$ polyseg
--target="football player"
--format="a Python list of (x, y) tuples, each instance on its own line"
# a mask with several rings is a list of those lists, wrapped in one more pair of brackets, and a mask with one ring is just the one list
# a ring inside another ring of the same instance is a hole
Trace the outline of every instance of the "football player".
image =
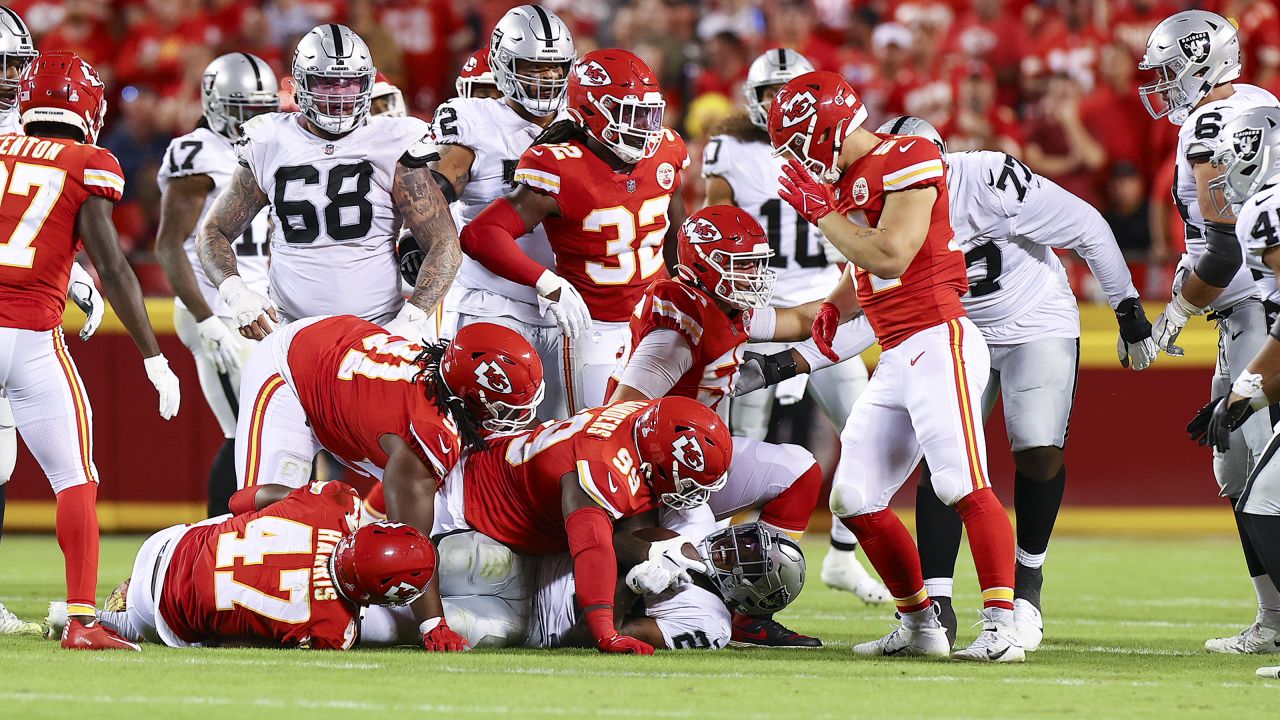
[[(489, 63), (489, 47), (484, 47), (472, 54), (464, 64), (458, 77), (455, 81), (455, 90), (459, 98), (494, 98), (501, 99), (503, 96), (496, 83), (493, 72)], [(552, 13), (548, 12), (548, 18), (553, 17)], [(571, 41), (571, 37), (566, 34), (566, 38)]]
[(884, 350), (875, 374), (856, 403), (841, 436), (842, 450), (831, 493), (831, 510), (853, 531), (894, 597), (903, 624), (885, 637), (854, 647), (864, 655), (948, 655), (951, 646), (924, 584), (919, 558), (910, 533), (887, 505), (923, 457), (931, 467), (933, 487), (945, 503), (956, 507), (964, 522), (983, 594), (983, 630), (970, 647), (954, 654), (955, 659), (1014, 663), (1026, 658), (1013, 623), (1014, 543), (1010, 522), (988, 481), (983, 430), (977, 403), (987, 384), (991, 358), (980, 332), (966, 316), (960, 298), (968, 289), (963, 255), (956, 245), (948, 210), (946, 172), (938, 148), (931, 143), (876, 134), (861, 126), (868, 115), (851, 87), (837, 74), (817, 71), (790, 80), (776, 95), (768, 113), (772, 146), (791, 157), (784, 169), (781, 196), (851, 261), (841, 282), (818, 310), (812, 336), (828, 351), (841, 315), (861, 306)]
[(389, 117), (406, 117), (407, 111), (402, 92), (381, 73), (377, 72), (370, 98), (370, 107), (369, 112), (370, 116), (385, 115)]
[(94, 145), (105, 114), (104, 86), (91, 66), (71, 52), (51, 52), (39, 57), (22, 75), (17, 104), (25, 135), (0, 135), (0, 160), (7, 189), (0, 204), (0, 234), (9, 239), (0, 248), (0, 343), (3, 347), (2, 388), (10, 401), (17, 428), (54, 488), (57, 504), (57, 535), (65, 557), (70, 619), (62, 636), (63, 648), (116, 649), (130, 646), (94, 620), (99, 542), (95, 503), (98, 475), (92, 459), (92, 413), (74, 362), (68, 353), (61, 326), (70, 271), (82, 243), (99, 271), (106, 294), (144, 358), (144, 369), (159, 395), (160, 415), (167, 420), (179, 412), (180, 387), (153, 335), (138, 283), (121, 250), (111, 216), (125, 184), (118, 161), (109, 151)]
[[(39, 56), (32, 42), (31, 33), (19, 15), (7, 7), (0, 7), (0, 115), (0, 135), (23, 133), (17, 103), (21, 73)], [(86, 313), (86, 321), (79, 335), (82, 340), (87, 340), (94, 334), (103, 316), (105, 304), (92, 279), (79, 263), (72, 263), (67, 297)], [(17, 454), (17, 429), (9, 400), (0, 389), (0, 535), (3, 527), (6, 487), (16, 466)], [(38, 623), (22, 621), (0, 603), (0, 635), (24, 634), (33, 635), (41, 633), (42, 629)]]
[[(970, 289), (961, 299), (966, 312), (984, 336), (992, 354), (992, 371), (982, 404), (985, 415), (1001, 395), (1015, 463), (1015, 512), (1017, 516), (1017, 559), (1014, 594), (1015, 622), (1026, 651), (1035, 651), (1042, 636), (1040, 593), (1044, 558), (1065, 485), (1063, 453), (1075, 391), (1079, 330), (1078, 309), (1068, 279), (1053, 249), (1072, 249), (1084, 256), (1114, 307), (1120, 330), (1118, 354), (1123, 365), (1145, 370), (1157, 353), (1138, 295), (1110, 229), (1097, 211), (1005, 153), (977, 151), (948, 153), (938, 131), (923, 119), (906, 116), (888, 120), (876, 132), (902, 136), (904, 143), (919, 137), (938, 146), (949, 174), (947, 185), (950, 216), (968, 267)], [(959, 519), (932, 491), (925, 464), (916, 503), (918, 539), (926, 590), (941, 606), (941, 618), (953, 644), (957, 622), (951, 605), (954, 565), (963, 529)], [(773, 380), (832, 362), (813, 347), (754, 360), (754, 367), (744, 368), (744, 392), (766, 374)], [(858, 345), (836, 348), (840, 358), (854, 358), (874, 342), (874, 335), (861, 317)]]
[[(1138, 89), (1152, 118), (1167, 117), (1178, 129), (1174, 201), (1186, 224), (1186, 249), (1174, 279), (1173, 298), (1154, 324), (1153, 335), (1161, 350), (1181, 356), (1176, 337), (1189, 318), (1211, 310), (1219, 331), (1220, 350), (1209, 397), (1223, 397), (1265, 341), (1267, 318), (1261, 300), (1264, 295), (1254, 284), (1252, 269), (1264, 270), (1256, 256), (1245, 264), (1233, 219), (1218, 212), (1209, 200), (1208, 184), (1220, 173), (1210, 161), (1224, 125), (1246, 109), (1278, 106), (1277, 98), (1264, 89), (1236, 82), (1242, 72), (1240, 41), (1236, 27), (1223, 16), (1200, 10), (1187, 10), (1168, 17), (1152, 30), (1139, 70), (1154, 73), (1153, 79)], [(1264, 412), (1246, 419), (1226, 453), (1215, 451), (1213, 469), (1222, 495), (1233, 503), (1247, 566), (1258, 598), (1259, 611), (1280, 609), (1280, 592), (1266, 574), (1237, 508), (1251, 466), (1257, 463), (1270, 434), (1270, 418)], [(1238, 652), (1259, 629), (1257, 621), (1234, 636), (1207, 640), (1205, 648), (1213, 652)]]
[[(678, 396), (696, 400), (726, 416), (747, 339), (768, 340), (807, 338), (818, 301), (791, 308), (773, 308), (770, 302), (776, 275), (767, 266), (773, 253), (763, 229), (747, 211), (732, 206), (718, 205), (704, 208), (690, 216), (677, 232), (678, 279), (657, 279), (646, 290), (630, 321), (631, 337), (621, 352), (611, 387), (611, 402)], [(762, 520), (770, 529), (799, 538), (806, 528), (821, 491), (822, 471), (812, 455), (801, 447), (734, 436), (734, 459), (727, 488), (714, 496), (707, 505), (717, 521), (727, 520), (743, 510), (760, 507)], [(779, 647), (819, 647), (821, 641), (792, 632), (771, 619), (734, 615), (734, 644)]]
[[(453, 208), (460, 229), (472, 222), (489, 204), (511, 190), (518, 160), (548, 126), (563, 117), (568, 76), (577, 54), (567, 26), (558, 17), (537, 5), (521, 5), (508, 11), (494, 28), (488, 56), (494, 81), (501, 92), (501, 98), (461, 96), (437, 108), (432, 127), (441, 157), (430, 165), (433, 176)], [(534, 345), (551, 377), (562, 378), (563, 354), (555, 319), (547, 315), (534, 289), (500, 277), (468, 254), (464, 259), (447, 303), (442, 332), (447, 336), (456, 328), (477, 321), (501, 323), (519, 331)], [(543, 228), (533, 227), (518, 234), (518, 246), (544, 271), (554, 260)], [(543, 419), (562, 418), (571, 412), (565, 404), (562, 382), (551, 383), (539, 414)]]
[[(459, 434), (470, 447), (484, 447), (479, 428), (526, 425), (541, 394), (542, 369), (528, 342), (509, 329), (487, 323), (465, 328), (454, 340), (426, 347), (394, 336), (380, 326), (352, 316), (304, 319), (279, 329), (258, 345), (244, 369), (242, 390), (250, 400), (237, 425), (236, 466), (241, 488), (270, 482), (298, 488), (309, 480), (313, 458), (323, 448), (358, 473), (382, 480), (390, 520), (408, 523), (427, 533), (431, 530), (435, 488), (460, 457)], [(430, 649), (461, 650), (462, 640), (443, 622), (437, 589), (433, 588), (412, 606)]]
[[(602, 652), (652, 654), (653, 644), (618, 632), (613, 603), (619, 572), (613, 524), (620, 519), (644, 515), (659, 508), (686, 509), (700, 506), (724, 486), (734, 447), (724, 422), (704, 405), (679, 397), (647, 402), (625, 402), (588, 410), (526, 432), (492, 439), (487, 450), (467, 454), (445, 479), (438, 494), (435, 535), (455, 536), (448, 542), (441, 540), (441, 592), (459, 602), (462, 597), (484, 596), (483, 606), (465, 606), (459, 631), (470, 639), (505, 645), (523, 643), (530, 610), (527, 564), (567, 553), (571, 554), (574, 592), (596, 647)], [(699, 567), (680, 552), (686, 540), (682, 538), (631, 551), (638, 556), (663, 557), (678, 568)], [(468, 572), (483, 565), (484, 572)]]
[[(296, 489), (278, 485), (263, 485), (237, 492), (230, 503), (235, 516), (223, 516), (193, 525), (176, 525), (150, 536), (137, 552), (131, 578), (116, 592), (123, 595), (123, 609), (98, 612), (99, 620), (133, 642), (144, 641), (175, 647), (246, 645), (346, 651), (357, 641), (361, 608), (372, 605), (403, 605), (422, 595), (434, 574), (435, 552), (427, 537), (408, 525), (378, 522), (360, 527), (360, 498), (354, 489), (340, 482), (315, 482)], [(51, 608), (50, 621), (55, 628), (60, 620), (60, 608)]]
[[(1280, 275), (1280, 170), (1275, 164), (1280, 155), (1280, 108), (1258, 107), (1242, 111), (1224, 125), (1214, 162), (1224, 173), (1210, 182), (1211, 200), (1218, 215), (1235, 217), (1237, 238), (1253, 258), (1260, 258), (1274, 278)], [(1195, 440), (1226, 452), (1237, 441), (1232, 433), (1257, 411), (1266, 409), (1280, 393), (1280, 324), (1274, 324), (1260, 351), (1239, 374), (1226, 398), (1219, 397), (1207, 405), (1187, 427)], [(1280, 470), (1272, 458), (1280, 442), (1280, 435), (1273, 434), (1257, 465), (1253, 468), (1235, 506), (1245, 537), (1273, 584), (1280, 579)], [(1280, 603), (1261, 604), (1255, 623), (1234, 638), (1207, 648), (1214, 651), (1236, 653), (1280, 653)], [(1258, 674), (1275, 678), (1278, 668), (1262, 669)]]
[[(203, 219), (195, 242), (202, 267), (228, 308), (234, 322), (247, 338), (262, 339), (281, 322), (325, 314), (353, 314), (387, 327), (394, 334), (419, 341), (432, 333), (429, 317), (451, 283), (460, 258), (453, 224), (445, 201), (425, 165), (436, 156), (427, 125), (414, 117), (368, 116), (376, 73), (366, 42), (344, 25), (328, 24), (314, 28), (301, 39), (294, 55), (292, 73), (300, 112), (262, 114), (243, 124), (239, 150), (240, 165)], [(268, 295), (253, 290), (240, 274), (234, 245), (261, 210), (269, 206), (273, 229)], [(412, 296), (407, 303), (401, 293), (395, 244), (400, 226), (408, 228), (426, 252)]]
[[(665, 104), (655, 76), (640, 58), (626, 50), (606, 49), (589, 52), (575, 65), (568, 84), (568, 112), (573, 118), (553, 124), (522, 156), (514, 174), (515, 190), (493, 202), (462, 231), (463, 252), (506, 280), (536, 290), (537, 298), (553, 313), (563, 335), (566, 363), (564, 390), (570, 411), (602, 405), (619, 350), (627, 343), (630, 313), (651, 281), (665, 274), (662, 251), (671, 204), (677, 197), (682, 171), (689, 162), (683, 139), (662, 125)], [(553, 270), (521, 249), (515, 240), (539, 226), (544, 227), (556, 262)]]
[[(814, 70), (808, 60), (793, 50), (782, 48), (767, 51), (752, 62), (743, 87), (747, 112), (730, 118), (706, 145), (702, 164), (707, 205), (736, 205), (747, 210), (767, 231), (773, 254), (769, 262), (777, 277), (771, 305), (783, 309), (823, 299), (840, 278), (840, 269), (833, 260), (842, 260), (821, 234), (778, 197), (778, 178), (783, 160), (773, 154), (767, 131), (767, 113), (774, 94), (789, 79)], [(799, 376), (778, 389), (742, 396), (731, 404), (730, 416), (733, 432), (758, 441), (766, 437), (775, 396), (783, 403), (798, 401), (806, 389), (836, 429), (843, 428), (853, 402), (867, 382), (866, 365), (850, 361), (810, 375)], [(821, 576), (827, 585), (853, 593), (867, 603), (888, 603), (890, 596), (882, 584), (868, 574), (855, 555), (856, 539), (839, 522), (833, 523), (832, 546), (824, 558)], [(753, 354), (768, 354), (784, 349), (776, 343), (751, 343), (746, 351)]]
[[(157, 175), (162, 196), (160, 222), (156, 240), (156, 254), (175, 293), (174, 322), (179, 337), (193, 355), (202, 392), (224, 435), (224, 443), (215, 456), (208, 480), (208, 516), (224, 515), (230, 495), (236, 490), (234, 444), (241, 366), (254, 344), (240, 335), (231, 311), (202, 270), (196, 255), (195, 238), (198, 225), (221, 189), (225, 187), (238, 166), (233, 144), (242, 137), (241, 125), (255, 116), (279, 110), (275, 74), (262, 59), (247, 53), (230, 53), (217, 58), (206, 67), (201, 85), (202, 119), (194, 130), (171, 141)], [(233, 246), (239, 275), (250, 289), (262, 295), (267, 294), (270, 228), (267, 210), (259, 212)]]

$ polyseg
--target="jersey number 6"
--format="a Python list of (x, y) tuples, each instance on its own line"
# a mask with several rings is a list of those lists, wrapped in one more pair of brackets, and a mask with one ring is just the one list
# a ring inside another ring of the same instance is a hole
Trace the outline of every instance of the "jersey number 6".
[[(339, 242), (364, 238), (370, 231), (373, 218), (373, 205), (368, 196), (371, 188), (373, 169), (371, 162), (364, 161), (353, 164), (337, 165), (329, 169), (324, 189), (328, 202), (323, 209), (325, 233), (333, 240)], [(300, 182), (304, 186), (321, 184), (321, 170), (313, 166), (284, 166), (276, 170), (272, 204), (281, 224), (286, 242), (296, 244), (307, 244), (317, 241), (322, 230), (316, 204), (306, 199), (290, 200), (286, 198), (290, 185)]]

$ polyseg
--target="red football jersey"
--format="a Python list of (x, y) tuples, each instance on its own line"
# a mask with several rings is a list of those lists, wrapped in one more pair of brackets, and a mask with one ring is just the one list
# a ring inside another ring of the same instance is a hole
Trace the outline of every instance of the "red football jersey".
[[(632, 352), (649, 333), (661, 329), (673, 330), (683, 336), (692, 351), (693, 363), (666, 395), (693, 398), (719, 413), (721, 401), (732, 393), (748, 337), (750, 311), (734, 313), (732, 317), (723, 312), (705, 292), (676, 280), (664, 279), (653, 282), (646, 291), (630, 320), (631, 337), (628, 345), (622, 349), (622, 368)], [(609, 391), (609, 396), (621, 379), (619, 370), (614, 375)]]
[(329, 560), (337, 541), (358, 529), (361, 499), (354, 489), (340, 482), (316, 482), (293, 491), (287, 497), (262, 510), (233, 517), (221, 523), (191, 527), (177, 542), (158, 602), (158, 610), (175, 636), (188, 643), (248, 643), (319, 649), (348, 649), (356, 639), (359, 608), (340, 596), (329, 574)]
[(647, 284), (657, 277), (666, 277), (662, 248), (669, 223), (667, 215), (672, 196), (680, 189), (681, 172), (690, 162), (682, 137), (668, 128), (655, 155), (636, 164), (630, 173), (616, 172), (579, 139), (560, 144), (532, 146), (522, 155), (512, 180), (556, 197), (560, 212), (541, 221), (556, 256), (555, 272), (572, 284), (580, 292), (594, 320), (625, 323)]
[(856, 223), (877, 227), (887, 193), (931, 187), (938, 189), (926, 240), (902, 276), (894, 279), (883, 279), (856, 267), (857, 297), (870, 322), (883, 349), (890, 349), (917, 332), (965, 315), (959, 298), (968, 290), (964, 256), (955, 240), (950, 220), (945, 168), (938, 147), (922, 137), (879, 134), (883, 141), (845, 171), (835, 186), (836, 207)]
[(428, 399), (425, 388), (413, 380), (422, 368), (412, 362), (424, 348), (417, 344), (388, 334), (383, 327), (353, 316), (338, 316), (321, 320), (298, 331), (289, 348), (288, 362), (294, 388), (306, 413), (313, 432), (325, 448), (345, 464), (363, 474), (379, 478), (388, 458), (378, 439), (388, 433), (400, 436), (442, 479), (458, 460), (460, 448), (455, 424)]
[(488, 449), (467, 455), (463, 479), (466, 524), (519, 552), (536, 555), (555, 554), (569, 550), (561, 504), (560, 478), (576, 471), (582, 489), (615, 520), (649, 511), (658, 505), (653, 492), (638, 472), (638, 453), (633, 440), (633, 428), (642, 411), (652, 404), (647, 401), (632, 401), (584, 410), (566, 419), (545, 424), (533, 430), (491, 440)]
[(79, 208), (89, 196), (100, 196), (116, 203), (124, 191), (123, 173), (116, 158), (105, 148), (64, 139), (46, 139), (16, 135), (0, 135), (0, 310), (0, 326), (32, 330), (49, 330), (60, 325), (67, 295), (71, 264), (82, 246), (75, 230)]

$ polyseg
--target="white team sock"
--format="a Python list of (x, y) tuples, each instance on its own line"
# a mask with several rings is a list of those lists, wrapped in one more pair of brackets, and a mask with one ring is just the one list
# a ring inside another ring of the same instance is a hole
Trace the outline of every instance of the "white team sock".
[(929, 578), (924, 581), (925, 590), (931, 598), (944, 597), (951, 598), (953, 595), (953, 590), (954, 582), (953, 578)]
[(1048, 552), (1036, 554), (1030, 553), (1019, 547), (1016, 550), (1016, 560), (1017, 564), (1033, 569), (1043, 567)]
[(832, 514), (832, 518), (831, 541), (846, 544), (855, 544), (857, 541), (853, 532), (841, 522), (839, 518)]

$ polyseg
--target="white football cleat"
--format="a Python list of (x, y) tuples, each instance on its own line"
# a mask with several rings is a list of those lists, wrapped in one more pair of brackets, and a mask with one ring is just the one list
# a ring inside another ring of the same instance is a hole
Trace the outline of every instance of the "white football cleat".
[(952, 657), (958, 660), (999, 663), (1025, 662), (1025, 652), (1021, 644), (1014, 626), (1013, 611), (992, 608), (981, 610), (983, 630), (968, 648), (953, 653)]
[(950, 644), (947, 639), (945, 631), (937, 618), (936, 604), (925, 611), (924, 619), (913, 621), (901, 616), (901, 624), (887, 635), (877, 640), (855, 645), (853, 649), (854, 653), (865, 656), (908, 657), (948, 657), (950, 650)]
[(1208, 652), (1223, 654), (1259, 654), (1280, 653), (1280, 631), (1256, 621), (1236, 635), (1229, 637), (1206, 640), (1204, 647)]
[(41, 636), (44, 631), (42, 626), (38, 623), (25, 621), (17, 617), (2, 604), (0, 604), (0, 635), (24, 635)]
[(1030, 601), (1020, 598), (1014, 600), (1014, 628), (1025, 652), (1035, 652), (1041, 644), (1043, 637), (1043, 622), (1041, 612)]
[(1280, 678), (1280, 666), (1273, 666), (1269, 667), (1262, 667), (1255, 671), (1256, 677), (1272, 679)]
[(59, 639), (68, 621), (68, 607), (66, 602), (60, 601), (49, 602), (48, 612), (45, 621), (49, 629), (45, 636), (49, 639)]
[(887, 604), (892, 598), (886, 587), (866, 570), (857, 557), (856, 551), (847, 551), (830, 548), (824, 559), (821, 572), (821, 579), (825, 584), (834, 589), (851, 593), (867, 604)]

